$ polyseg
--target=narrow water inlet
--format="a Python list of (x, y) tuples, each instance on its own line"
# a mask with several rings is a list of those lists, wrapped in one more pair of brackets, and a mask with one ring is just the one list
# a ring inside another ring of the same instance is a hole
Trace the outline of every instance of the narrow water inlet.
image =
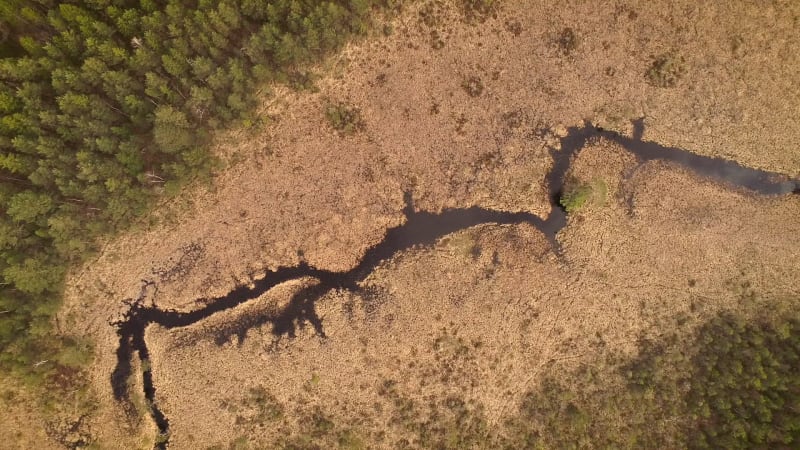
[[(549, 151), (554, 164), (545, 179), (552, 212), (545, 219), (527, 212), (510, 213), (477, 207), (449, 209), (436, 213), (415, 210), (412, 192), (404, 192), (406, 223), (388, 230), (382, 241), (369, 249), (357, 266), (347, 272), (334, 272), (315, 268), (304, 262), (296, 266), (280, 268), (270, 272), (251, 286), (238, 286), (225, 296), (200, 300), (208, 306), (189, 312), (163, 310), (143, 304), (144, 291), (151, 282), (146, 283), (138, 299), (129, 301), (131, 306), (122, 321), (112, 323), (118, 331), (117, 363), (110, 380), (115, 398), (120, 401), (129, 400), (128, 383), (131, 374), (133, 353), (137, 351), (140, 361), (149, 360), (149, 354), (145, 340), (145, 328), (152, 323), (170, 329), (192, 325), (218, 312), (230, 309), (260, 296), (274, 287), (287, 281), (308, 277), (318, 279), (317, 284), (299, 290), (280, 313), (272, 317), (257, 317), (231, 324), (219, 332), (215, 340), (220, 343), (237, 334), (242, 341), (249, 329), (271, 323), (273, 335), (293, 337), (298, 326), (309, 323), (320, 336), (325, 336), (322, 322), (315, 311), (315, 302), (333, 289), (360, 290), (359, 284), (384, 261), (405, 250), (418, 246), (429, 246), (442, 236), (481, 224), (529, 224), (540, 230), (547, 238), (556, 254), (561, 252), (557, 236), (567, 223), (567, 214), (559, 203), (566, 176), (575, 157), (590, 139), (601, 136), (619, 144), (642, 161), (662, 160), (676, 163), (702, 176), (736, 187), (744, 188), (761, 195), (800, 194), (800, 181), (778, 174), (744, 167), (733, 161), (702, 156), (677, 148), (641, 140), (644, 125), (641, 119), (634, 122), (634, 136), (630, 137), (586, 125), (568, 129), (559, 149)], [(151, 414), (162, 435), (168, 437), (169, 421), (158, 408), (152, 374), (148, 367), (143, 373), (143, 389), (145, 397), (151, 405)], [(166, 448), (166, 442), (156, 447)]]
[(702, 156), (680, 148), (663, 146), (654, 142), (641, 140), (644, 129), (644, 119), (633, 120), (634, 130), (634, 138), (611, 132), (602, 132), (603, 137), (616, 142), (629, 151), (642, 161), (649, 161), (660, 160), (672, 162), (689, 169), (701, 176), (725, 183), (730, 186), (744, 188), (758, 194), (765, 195), (781, 195), (795, 193), (800, 191), (800, 180), (792, 179), (788, 176), (767, 171), (745, 167), (735, 161), (718, 158)]

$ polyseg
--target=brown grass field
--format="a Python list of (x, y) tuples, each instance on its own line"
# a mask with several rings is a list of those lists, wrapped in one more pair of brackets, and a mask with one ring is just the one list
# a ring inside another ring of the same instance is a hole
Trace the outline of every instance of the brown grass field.
[[(146, 300), (163, 309), (192, 310), (273, 268), (307, 262), (325, 270), (348, 271), (389, 229), (402, 223), (403, 191), (412, 192), (417, 209), (431, 212), (473, 206), (547, 216), (551, 208), (545, 178), (564, 128), (589, 124), (629, 135), (632, 120), (644, 118), (644, 139), (794, 177), (800, 176), (800, 42), (798, 1), (625, 1), (505, 2), (484, 22), (467, 22), (451, 2), (429, 0), (410, 3), (399, 16), (313, 69), (319, 76), (312, 91), (296, 92), (274, 85), (259, 111), (264, 124), (216, 135), (212, 148), (226, 167), (166, 202), (137, 228), (107, 243), (101, 254), (71, 275), (58, 327), (94, 341), (97, 355), (89, 373), (97, 409), (79, 425), (98, 448), (151, 448), (156, 431), (141, 397), (141, 381), (132, 379), (139, 416), (113, 399), (109, 382), (119, 338), (110, 322), (120, 318), (146, 279), (158, 287)], [(765, 197), (699, 177), (684, 167), (655, 161), (638, 166), (633, 156), (612, 142), (598, 138), (587, 145), (572, 164), (570, 176), (593, 186), (592, 195), (558, 236), (564, 255), (555, 254), (542, 234), (530, 225), (478, 226), (443, 237), (433, 246), (406, 251), (383, 263), (363, 283), (366, 294), (332, 290), (316, 303), (327, 338), (305, 326), (294, 339), (275, 338), (268, 324), (217, 345), (214, 331), (245, 316), (275, 314), (311, 278), (286, 283), (247, 303), (182, 329), (147, 328), (157, 406), (170, 419), (169, 449), (290, 447), (313, 443), (321, 448), (418, 448), (432, 445), (419, 432), (423, 424), (440, 423), (442, 437), (472, 426), (450, 414), (456, 410), (503, 434), (526, 392), (537, 389), (544, 374), (570, 374), (609, 355), (631, 355), (642, 337), (656, 338), (677, 329), (690, 330), (718, 311), (745, 309), (750, 290), (765, 299), (799, 298), (800, 196)], [(0, 421), (11, 448), (57, 448), (24, 402), (4, 401), (15, 421)], [(326, 120), (326, 108), (339, 103), (359, 110), (362, 124), (353, 134), (337, 133)]]

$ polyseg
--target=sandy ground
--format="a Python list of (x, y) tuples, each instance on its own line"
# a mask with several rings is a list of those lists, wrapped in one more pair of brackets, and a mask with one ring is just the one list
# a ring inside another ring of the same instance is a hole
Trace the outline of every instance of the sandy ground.
[[(402, 220), (402, 190), (412, 190), (419, 208), (428, 210), (475, 205), (547, 215), (549, 208), (543, 179), (551, 164), (546, 147), (555, 141), (546, 130), (588, 122), (627, 132), (629, 119), (645, 117), (645, 139), (790, 175), (800, 175), (800, 85), (796, 74), (800, 68), (800, 5), (796, 2), (558, 2), (507, 2), (494, 17), (479, 25), (464, 23), (447, 3), (417, 2), (392, 23), (390, 36), (377, 35), (350, 47), (317, 70), (329, 74), (317, 82), (318, 92), (293, 93), (278, 88), (261, 109), (270, 124), (217, 136), (214, 152), (229, 164), (206, 186), (193, 187), (155, 212), (156, 225), (143, 226), (109, 243), (99, 257), (70, 278), (65, 309), (59, 321), (97, 341), (97, 359), (92, 374), (102, 405), (97, 428), (105, 443), (121, 432), (108, 424), (121, 413), (110, 397), (109, 379), (117, 343), (110, 323), (126, 309), (122, 299), (137, 297), (143, 279), (156, 281), (159, 293), (150, 299), (160, 307), (190, 310), (275, 266), (295, 264), (302, 258), (324, 269), (345, 270), (356, 264), (363, 252)], [(725, 303), (724, 283), (744, 276), (770, 294), (795, 277), (787, 269), (797, 262), (797, 243), (790, 239), (797, 216), (797, 200), (758, 200), (693, 179), (680, 169), (649, 164), (636, 170), (625, 184), (618, 180), (630, 158), (611, 150), (614, 157), (585, 155), (575, 168), (576, 177), (608, 177), (610, 200), (605, 207), (593, 205), (573, 220), (563, 235), (567, 261), (530, 262), (529, 251), (542, 255), (541, 240), (532, 230), (483, 230), (479, 234), (520, 264), (494, 267), (487, 249), (478, 261), (462, 261), (437, 250), (405, 255), (397, 268), (376, 274), (374, 283), (391, 291), (386, 308), (396, 308), (394, 325), (377, 331), (373, 322), (350, 326), (337, 312), (345, 298), (332, 297), (321, 302), (333, 340), (299, 339), (282, 352), (262, 359), (247, 340), (244, 347), (179, 347), (173, 334), (150, 330), (159, 391), (175, 429), (175, 447), (193, 445), (189, 435), (219, 443), (232, 436), (211, 420), (220, 392), (209, 392), (199, 380), (220, 377), (218, 372), (260, 374), (272, 393), (287, 402), (303, 377), (273, 385), (294, 366), (320, 360), (331, 374), (320, 376), (320, 387), (355, 374), (330, 370), (362, 350), (353, 341), (368, 336), (367, 355), (388, 345), (399, 359), (409, 347), (429, 352), (431, 337), (452, 319), (462, 334), (478, 321), (470, 338), (488, 342), (477, 359), (492, 359), (506, 344), (514, 347), (510, 360), (520, 368), (544, 364), (571, 337), (578, 347), (597, 330), (623, 343), (648, 324), (703, 298)], [(324, 121), (325, 104), (342, 101), (360, 108), (366, 128), (352, 135), (340, 136)], [(504, 414), (499, 405), (536, 380), (525, 378), (505, 396), (502, 377), (484, 366), (480, 376), (489, 378), (475, 394), (496, 418)], [(673, 87), (654, 86), (646, 74), (656, 60), (669, 56), (681, 69)], [(520, 326), (499, 311), (499, 304), (510, 304), (508, 314), (540, 309), (527, 334), (485, 331), (491, 327)], [(449, 319), (429, 323), (436, 313), (418, 317), (422, 294), (428, 306)], [(446, 292), (464, 292), (463, 308), (456, 309)], [(435, 272), (441, 285), (411, 280)], [(505, 242), (504, 233), (521, 234), (519, 247)], [(382, 360), (377, 363), (387, 375), (399, 367)], [(481, 274), (487, 264), (497, 272), (485, 279)], [(320, 357), (292, 357), (316, 351)], [(189, 356), (209, 352), (199, 362)], [(202, 387), (207, 396), (189, 395)], [(395, 343), (388, 336), (409, 338)], [(363, 379), (369, 387), (377, 378)]]

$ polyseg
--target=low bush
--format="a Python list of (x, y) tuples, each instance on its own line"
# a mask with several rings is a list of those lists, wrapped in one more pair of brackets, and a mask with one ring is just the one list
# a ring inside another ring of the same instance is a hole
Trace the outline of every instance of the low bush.
[(338, 132), (343, 135), (351, 134), (364, 128), (364, 123), (361, 114), (360, 109), (354, 106), (343, 103), (330, 103), (325, 110), (325, 116), (330, 126)]
[(576, 180), (572, 180), (567, 183), (564, 190), (561, 195), (559, 201), (560, 205), (569, 213), (575, 212), (583, 207), (590, 202), (604, 203), (607, 193), (607, 186), (604, 181), (599, 179), (591, 182), (580, 182)]

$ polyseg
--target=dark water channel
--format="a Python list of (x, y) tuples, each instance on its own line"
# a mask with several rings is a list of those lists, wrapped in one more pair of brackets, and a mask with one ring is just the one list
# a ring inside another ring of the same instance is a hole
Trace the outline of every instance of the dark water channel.
[[(792, 180), (782, 175), (744, 167), (732, 161), (702, 156), (680, 149), (642, 140), (643, 120), (634, 122), (634, 137), (629, 137), (589, 126), (570, 128), (561, 142), (561, 150), (552, 150), (553, 167), (546, 177), (552, 211), (545, 219), (529, 213), (512, 213), (479, 208), (449, 209), (437, 214), (414, 210), (412, 192), (404, 193), (406, 223), (388, 230), (383, 241), (368, 250), (358, 266), (346, 272), (333, 272), (315, 268), (305, 263), (268, 272), (263, 279), (254, 282), (252, 286), (239, 286), (223, 297), (201, 300), (208, 306), (189, 312), (163, 310), (142, 304), (146, 291), (154, 283), (146, 281), (138, 299), (127, 301), (132, 305), (122, 321), (113, 324), (118, 328), (119, 344), (117, 351), (117, 364), (111, 376), (112, 389), (117, 400), (129, 402), (128, 381), (135, 351), (141, 361), (150, 360), (144, 336), (145, 328), (152, 323), (169, 328), (184, 327), (256, 298), (277, 285), (290, 280), (308, 277), (317, 279), (318, 283), (298, 291), (283, 310), (275, 316), (249, 317), (230, 324), (213, 336), (218, 344), (237, 334), (242, 342), (249, 329), (270, 323), (275, 337), (294, 337), (298, 326), (311, 325), (319, 336), (325, 337), (323, 325), (315, 310), (315, 301), (333, 289), (360, 290), (359, 284), (382, 262), (398, 253), (416, 246), (428, 246), (445, 235), (480, 224), (514, 224), (527, 223), (539, 229), (548, 239), (555, 253), (561, 252), (556, 234), (567, 224), (567, 214), (558, 203), (573, 156), (593, 137), (602, 136), (619, 144), (638, 157), (641, 162), (656, 160), (668, 161), (689, 169), (700, 175), (736, 188), (744, 188), (760, 195), (800, 194), (800, 180)], [(158, 409), (152, 374), (149, 369), (143, 372), (143, 388), (145, 396), (152, 405), (151, 414), (162, 434), (168, 436), (169, 424), (167, 417)], [(165, 442), (156, 448), (167, 448)]]

